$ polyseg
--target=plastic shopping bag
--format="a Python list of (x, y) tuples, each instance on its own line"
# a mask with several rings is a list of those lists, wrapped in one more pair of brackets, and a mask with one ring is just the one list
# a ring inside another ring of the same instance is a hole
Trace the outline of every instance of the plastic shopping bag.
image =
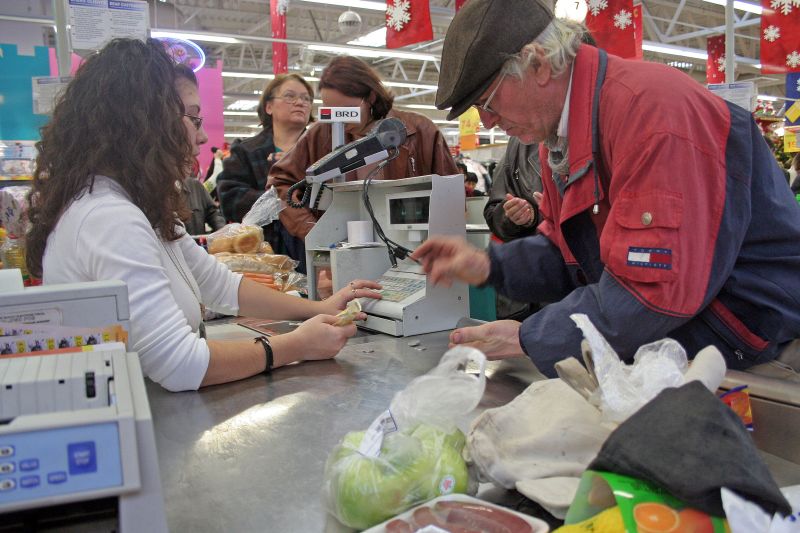
[[(456, 426), (456, 421), (471, 411), (478, 405), (485, 388), (485, 356), (474, 348), (456, 347), (445, 353), (437, 367), (427, 374), (417, 378), (395, 396), (389, 409), (380, 415), (366, 431), (348, 433), (332, 452), (326, 462), (323, 491), (328, 511), (344, 524), (353, 528), (366, 529), (423, 502), (445, 494), (467, 492), (470, 487), (468, 470), (462, 454), (465, 443), (464, 433)], [(476, 363), (480, 369), (478, 377), (464, 371), (468, 362)]]

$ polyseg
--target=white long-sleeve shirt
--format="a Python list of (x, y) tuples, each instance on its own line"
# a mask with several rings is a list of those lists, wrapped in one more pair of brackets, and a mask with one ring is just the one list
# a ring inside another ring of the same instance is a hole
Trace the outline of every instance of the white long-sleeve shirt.
[(128, 348), (138, 352), (144, 373), (170, 391), (197, 390), (208, 368), (210, 353), (206, 341), (198, 336), (197, 331), (202, 320), (200, 301), (210, 309), (229, 314), (238, 314), (238, 289), (242, 275), (233, 273), (207, 253), (185, 234), (176, 241), (166, 242), (160, 239), (141, 210), (133, 204), (122, 187), (109, 177), (96, 176), (92, 193), (87, 192), (68, 207), (48, 239), (43, 259), (43, 280), (45, 284), (109, 280), (123, 280), (128, 286), (131, 328)]

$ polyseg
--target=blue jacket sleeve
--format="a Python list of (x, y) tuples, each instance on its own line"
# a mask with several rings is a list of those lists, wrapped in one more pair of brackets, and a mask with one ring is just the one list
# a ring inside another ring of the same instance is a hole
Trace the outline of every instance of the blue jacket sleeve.
[(536, 235), (501, 244), (492, 244), (488, 250), (491, 262), (490, 274), (487, 284), (491, 285), (500, 293), (518, 301), (536, 302), (557, 301), (571, 292), (574, 286), (559, 250), (543, 235)]
[(663, 337), (690, 319), (683, 317), (675, 317), (652, 311), (643, 305), (605, 271), (598, 283), (577, 288), (562, 300), (546, 306), (523, 322), (519, 335), (520, 345), (540, 371), (549, 377), (556, 377), (554, 365), (559, 361), (572, 356), (580, 358), (580, 344), (583, 335), (569, 316), (574, 313), (586, 314), (599, 331), (623, 360), (630, 360), (641, 345)]

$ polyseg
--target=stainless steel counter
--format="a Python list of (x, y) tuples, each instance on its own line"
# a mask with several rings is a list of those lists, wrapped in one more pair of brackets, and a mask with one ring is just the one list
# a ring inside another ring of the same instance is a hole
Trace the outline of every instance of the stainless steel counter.
[[(396, 338), (380, 335), (354, 337), (335, 359), (285, 367), (268, 376), (262, 375), (245, 380), (186, 393), (169, 393), (148, 381), (148, 390), (153, 416), (169, 527), (172, 532), (336, 532), (347, 531), (325, 512), (320, 492), (326, 456), (347, 432), (364, 429), (388, 406), (393, 395), (414, 378), (432, 369), (446, 350), (448, 333), (442, 332), (410, 338)], [(527, 358), (488, 363), (487, 386), (483, 401), (469, 419), (484, 409), (506, 404), (540, 375)], [(781, 486), (800, 484), (800, 465), (765, 453), (764, 458)], [(255, 336), (253, 332), (234, 324), (210, 325), (208, 334), (217, 339)], [(421, 342), (417, 347), (408, 346), (411, 340)]]
[[(417, 336), (420, 346), (409, 347), (410, 339), (377, 335), (353, 338), (334, 360), (306, 363), (282, 368), (268, 376), (261, 375), (239, 382), (207, 388), (199, 392), (171, 393), (148, 381), (148, 390), (154, 421), (169, 526), (171, 531), (302, 532), (345, 531), (338, 523), (326, 514), (320, 493), (324, 466), (328, 454), (347, 432), (365, 429), (389, 404), (392, 396), (414, 378), (433, 368), (447, 348), (447, 332)], [(489, 363), (486, 393), (477, 411), (507, 403), (539, 375), (528, 359)], [(254, 337), (253, 332), (231, 324), (210, 326), (209, 333), (215, 338)]]

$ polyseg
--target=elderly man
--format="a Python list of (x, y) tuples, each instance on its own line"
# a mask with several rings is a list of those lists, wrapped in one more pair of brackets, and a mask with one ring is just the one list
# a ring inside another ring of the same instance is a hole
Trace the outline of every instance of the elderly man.
[(494, 358), (528, 355), (544, 374), (553, 376), (556, 361), (579, 354), (581, 335), (569, 315), (585, 312), (622, 358), (630, 359), (640, 345), (669, 336), (681, 342), (691, 356), (710, 343), (720, 348), (730, 367), (740, 369), (773, 360), (800, 332), (800, 212), (781, 171), (748, 112), (721, 99), (676, 69), (660, 64), (622, 59), (580, 42), (584, 27), (554, 18), (550, 10), (537, 0), (471, 0), (454, 18), (445, 38), (436, 104), (441, 108), (451, 107), (450, 120), (475, 104), (486, 127), (498, 126), (527, 144), (540, 142), (544, 191), (538, 235), (491, 247), (487, 253), (458, 240), (431, 238), (414, 252), (436, 284), (462, 280), (475, 285), (490, 284), (504, 294), (552, 303), (523, 322), (500, 321), (453, 332), (451, 342), (473, 344)]

